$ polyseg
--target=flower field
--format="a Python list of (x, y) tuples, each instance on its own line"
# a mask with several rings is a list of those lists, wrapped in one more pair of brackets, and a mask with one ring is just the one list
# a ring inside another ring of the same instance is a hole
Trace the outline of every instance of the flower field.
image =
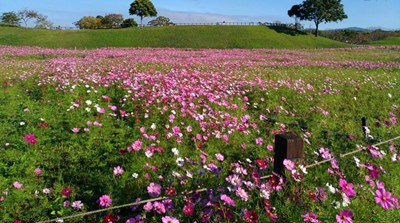
[[(400, 136), (399, 118), (400, 114), (400, 47), (368, 47), (314, 50), (246, 50), (123, 48), (106, 48), (91, 50), (74, 50), (0, 46), (0, 200), (0, 222), (124, 222), (128, 223), (151, 222), (393, 222), (399, 221), (400, 167), (399, 139), (376, 146), (379, 142)], [(275, 135), (290, 132), (303, 138), (305, 159), (298, 162), (284, 160), (286, 179), (273, 173)], [(367, 127), (362, 128), (361, 117), (367, 118)], [(358, 153), (342, 156), (359, 148)], [(325, 160), (321, 165), (311, 165)]]

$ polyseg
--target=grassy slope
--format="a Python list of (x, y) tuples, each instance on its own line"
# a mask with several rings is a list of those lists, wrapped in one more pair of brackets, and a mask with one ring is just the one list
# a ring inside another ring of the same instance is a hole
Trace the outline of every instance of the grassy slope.
[(178, 26), (174, 27), (149, 27), (141, 29), (95, 30), (53, 30), (31, 29), (7, 27), (0, 27), (0, 45), (24, 45), (50, 47), (65, 48), (90, 48), (105, 47), (109, 46), (114, 47), (163, 47), (186, 48), (290, 48), (288, 49), (300, 48), (345, 47), (345, 44), (324, 38), (320, 37), (316, 38), (311, 35), (299, 33), (292, 35), (288, 34), (287, 30), (280, 30), (276, 31), (266, 27), (260, 26)]
[(372, 42), (371, 45), (400, 45), (400, 37), (388, 37), (382, 40)]

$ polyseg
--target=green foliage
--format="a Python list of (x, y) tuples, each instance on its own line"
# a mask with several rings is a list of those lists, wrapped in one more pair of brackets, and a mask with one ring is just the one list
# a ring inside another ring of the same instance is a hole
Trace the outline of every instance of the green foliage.
[(116, 47), (164, 47), (187, 48), (218, 48), (222, 49), (237, 48), (286, 48), (290, 49), (309, 48), (346, 47), (346, 44), (324, 38), (316, 38), (311, 35), (295, 34), (284, 32), (278, 32), (273, 29), (263, 26), (171, 26), (167, 27), (151, 27), (140, 29), (91, 30), (48, 30), (28, 29), (0, 27), (2, 35), (0, 38), (0, 44), (7, 45), (22, 45), (39, 46), (55, 48), (83, 48)]
[(78, 21), (74, 23), (79, 29), (97, 29), (101, 28), (102, 24), (102, 18), (96, 18), (92, 16), (84, 16), (83, 18)]
[(318, 28), (320, 23), (324, 23), (340, 21), (347, 18), (347, 16), (344, 11), (343, 6), (341, 3), (341, 0), (305, 0), (302, 4), (298, 5), (294, 5), (288, 12), (289, 16), (295, 16), (301, 20), (305, 20), (312, 21), (315, 23), (316, 28), (315, 32), (315, 36), (318, 36)]
[(148, 22), (148, 25), (151, 26), (171, 26), (176, 25), (172, 22), (171, 22), (169, 18), (162, 16), (160, 16), (155, 19)]
[(121, 25), (124, 20), (124, 18), (122, 14), (106, 14), (101, 20), (101, 22), (104, 28), (117, 28), (121, 27)]
[(3, 13), (0, 17), (1, 17), (1, 21), (4, 23), (11, 25), (19, 26), (20, 24), (20, 20), (21, 20), (17, 13), (13, 11), (9, 12), (7, 12)]
[(136, 21), (132, 18), (127, 18), (129, 19), (126, 19), (122, 22), (121, 27), (122, 28), (137, 27), (138, 25)]
[[(378, 30), (370, 31), (361, 31), (345, 29), (344, 30), (340, 30), (320, 31), (320, 35), (324, 37), (338, 41), (354, 44), (364, 44), (381, 45), (399, 45), (399, 43), (396, 43), (396, 37), (400, 37), (400, 32)], [(395, 41), (389, 41), (393, 39)]]
[(129, 10), (130, 15), (136, 15), (140, 17), (141, 19), (141, 26), (143, 26), (143, 17), (150, 17), (157, 16), (157, 11), (154, 6), (152, 2), (149, 0), (136, 0), (132, 3), (131, 4)]

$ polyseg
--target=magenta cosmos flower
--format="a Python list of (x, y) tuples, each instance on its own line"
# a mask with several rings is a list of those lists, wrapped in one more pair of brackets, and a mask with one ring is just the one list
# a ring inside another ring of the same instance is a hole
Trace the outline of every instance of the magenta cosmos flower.
[(102, 195), (99, 199), (99, 203), (101, 207), (109, 207), (111, 205), (112, 201), (113, 200), (109, 197), (111, 196), (106, 195)]
[(352, 223), (353, 221), (353, 215), (352, 211), (348, 210), (342, 210), (339, 215), (336, 215), (336, 219), (337, 223)]
[(25, 135), (23, 139), (29, 143), (30, 144), (36, 144), (37, 142), (36, 138), (35, 138), (34, 134), (30, 133), (26, 135)]
[(388, 209), (392, 209), (394, 206), (393, 198), (390, 192), (388, 192), (384, 189), (379, 189), (377, 190), (376, 191), (375, 202), (380, 205), (380, 206), (386, 210)]
[(344, 193), (346, 194), (346, 196), (350, 197), (350, 198), (355, 196), (356, 195), (356, 191), (354, 190), (353, 185), (352, 183), (346, 183), (348, 182), (344, 179), (340, 179), (339, 181), (339, 185)]
[(67, 197), (69, 197), (71, 195), (72, 191), (70, 187), (68, 186), (66, 187), (59, 193)]
[(250, 223), (254, 223), (258, 221), (258, 217), (257, 213), (253, 210), (249, 210), (245, 212), (244, 215), (246, 222)]

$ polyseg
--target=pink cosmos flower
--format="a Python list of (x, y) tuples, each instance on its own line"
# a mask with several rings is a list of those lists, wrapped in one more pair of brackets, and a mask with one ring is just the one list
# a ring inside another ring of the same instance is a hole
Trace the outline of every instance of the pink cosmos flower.
[(342, 210), (339, 215), (336, 215), (336, 219), (337, 223), (352, 223), (353, 221), (353, 215), (352, 211), (348, 210)]
[(78, 129), (80, 128), (76, 128), (76, 127), (72, 129), (71, 129), (73, 133), (77, 134), (80, 130)]
[(330, 159), (332, 158), (330, 152), (328, 148), (324, 148), (322, 146), (319, 150), (319, 152), (322, 157), (322, 158), (326, 159)]
[(356, 191), (353, 188), (353, 184), (351, 183), (346, 183), (348, 182), (344, 179), (340, 179), (339, 181), (339, 185), (344, 193), (346, 194), (346, 196), (350, 198), (355, 196), (356, 195)]
[(78, 201), (74, 201), (71, 206), (76, 210), (81, 210), (82, 209), (84, 205), (83, 204), (80, 200), (76, 200)]
[(175, 127), (172, 127), (173, 134), (175, 135), (179, 135), (181, 132), (180, 128), (177, 126), (173, 126)]
[(158, 214), (162, 214), (166, 212), (166, 210), (165, 205), (161, 202), (155, 201), (153, 205), (154, 211), (158, 213)]
[(153, 204), (151, 202), (147, 202), (143, 207), (144, 210), (147, 211), (151, 211), (153, 208)]
[(36, 168), (34, 171), (34, 172), (36, 175), (40, 175), (42, 172), (43, 171), (39, 168)]
[(390, 192), (388, 192), (384, 189), (378, 189), (375, 194), (375, 198), (374, 198), (376, 203), (380, 205), (380, 206), (386, 210), (391, 209), (394, 207), (394, 204), (392, 196)]
[(13, 186), (17, 189), (21, 189), (23, 186), (23, 184), (17, 181), (16, 180), (13, 184)]
[(99, 203), (101, 207), (109, 207), (111, 205), (112, 201), (113, 200), (109, 197), (111, 196), (106, 195), (102, 195), (99, 199)]
[(262, 145), (263, 143), (263, 139), (259, 137), (260, 138), (256, 138), (256, 144), (258, 145)]
[(286, 169), (289, 169), (287, 170), (291, 171), (295, 169), (295, 163), (293, 161), (286, 159), (283, 161), (283, 163)]
[(179, 220), (173, 217), (168, 216), (164, 216), (163, 218), (162, 216), (162, 223), (179, 223)]
[(224, 205), (229, 204), (227, 205), (234, 206), (235, 206), (235, 204), (234, 200), (230, 198), (230, 197), (225, 194), (222, 194), (220, 198), (223, 202), (224, 200)]
[(115, 168), (114, 166), (113, 172), (115, 176), (122, 175), (124, 173), (124, 169), (122, 167), (118, 166), (116, 166)]
[(153, 182), (147, 187), (148, 193), (151, 195), (149, 196), (155, 197), (160, 195), (161, 193), (161, 186)]
[(216, 153), (218, 154), (215, 154), (216, 159), (222, 162), (223, 160), (224, 162), (224, 156), (220, 153)]
[(308, 212), (310, 213), (306, 213), (305, 215), (302, 215), (304, 222), (316, 223), (320, 223), (322, 222), (317, 219), (317, 215), (312, 212)]
[(141, 139), (140, 141), (139, 139), (137, 140), (133, 143), (131, 147), (128, 147), (128, 151), (131, 152), (132, 150), (137, 151), (139, 151), (141, 149), (142, 145)]
[(243, 201), (247, 201), (248, 199), (248, 194), (243, 188), (239, 187), (238, 188), (236, 191), (236, 195), (242, 199)]

